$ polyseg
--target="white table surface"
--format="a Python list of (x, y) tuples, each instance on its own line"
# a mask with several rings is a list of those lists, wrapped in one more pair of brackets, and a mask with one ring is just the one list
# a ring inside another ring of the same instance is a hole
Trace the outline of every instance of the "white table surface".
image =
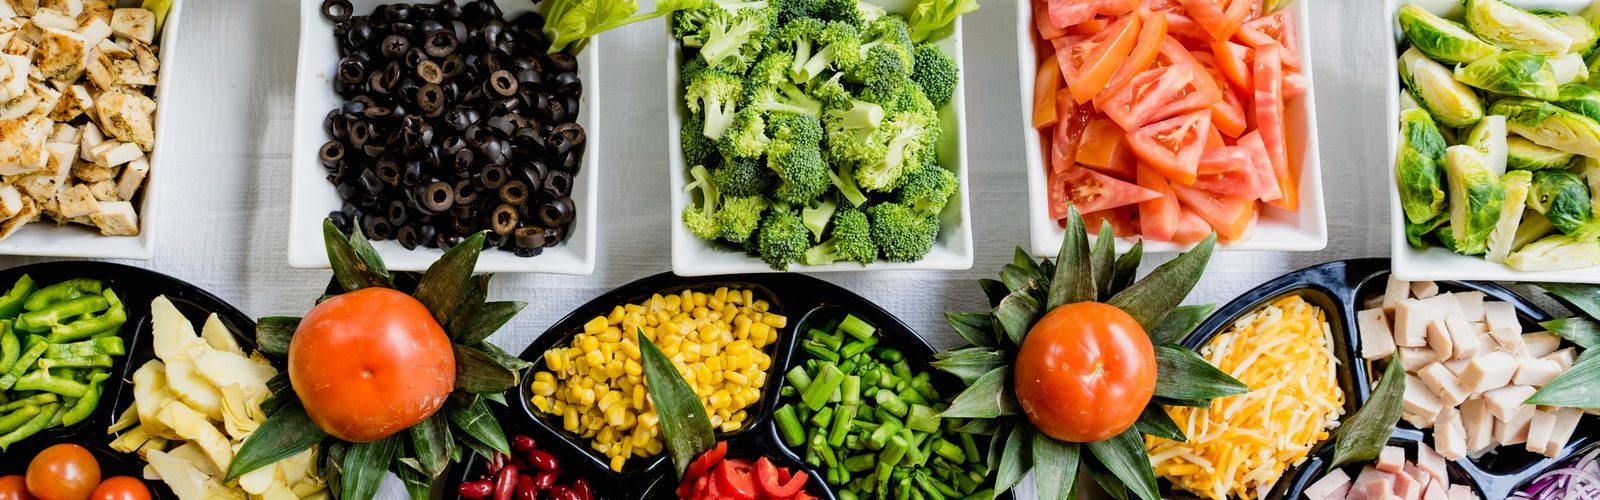
[[(156, 259), (125, 262), (178, 277), (210, 291), (254, 316), (303, 313), (331, 277), (328, 271), (291, 269), (285, 261), (297, 18), (288, 0), (187, 0), (178, 46), (165, 48), (165, 56), (181, 60), (162, 110), (180, 118), (169, 122), (166, 181)], [(593, 276), (497, 275), (490, 298), (526, 300), (530, 306), (492, 341), (516, 353), (567, 312), (610, 288), (670, 269), (665, 114), (663, 83), (666, 62), (664, 22), (649, 22), (602, 35), (605, 81), (584, 83), (603, 88), (607, 99), (603, 138), (598, 269)], [(1220, 303), (1282, 273), (1329, 260), (1388, 255), (1387, 183), (1383, 123), (1383, 84), (1385, 19), (1371, 0), (1313, 1), (1314, 58), (1330, 239), (1327, 250), (1314, 253), (1219, 253), (1189, 301)], [(941, 318), (945, 310), (977, 310), (987, 305), (974, 280), (993, 276), (1027, 240), (1026, 180), (1023, 163), (1013, 12), (1012, 0), (983, 0), (981, 10), (964, 17), (970, 178), (977, 255), (975, 268), (961, 272), (842, 273), (818, 275), (879, 303), (941, 347), (958, 340)], [(404, 498), (398, 482), (390, 478), (379, 498)], [(0, 257), (0, 266), (9, 267), (48, 259)], [(1167, 257), (1147, 258), (1146, 271)]]

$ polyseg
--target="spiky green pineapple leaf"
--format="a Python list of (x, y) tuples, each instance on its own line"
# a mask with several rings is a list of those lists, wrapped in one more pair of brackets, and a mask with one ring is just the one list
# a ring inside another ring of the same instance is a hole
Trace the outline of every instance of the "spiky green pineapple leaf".
[(359, 225), (353, 223), (351, 233), (349, 237), (349, 243), (356, 256), (360, 258), (375, 279), (379, 280), (379, 286), (393, 288), (393, 277), (382, 258), (364, 234)]
[(951, 401), (950, 406), (941, 413), (942, 418), (973, 418), (986, 419), (1019, 414), (1020, 407), (1013, 392), (1007, 386), (1011, 373), (1008, 366), (999, 366), (978, 378)]
[(1016, 486), (1033, 466), (1032, 447), (1032, 435), (1035, 431), (1030, 425), (1016, 425), (1005, 438), (996, 476), (995, 491), (996, 495), (1009, 490)]
[(1111, 298), (1107, 303), (1125, 311), (1131, 316), (1147, 331), (1155, 328), (1167, 314), (1178, 306), (1188, 295), (1200, 278), (1208, 262), (1214, 248), (1216, 237), (1214, 232), (1191, 250), (1160, 266), (1143, 279), (1134, 283)]
[(427, 308), (441, 325), (450, 324), (451, 316), (457, 312), (461, 304), (471, 296), (470, 290), (475, 286), (473, 273), (484, 244), (485, 237), (483, 232), (478, 232), (446, 251), (440, 259), (431, 264), (420, 279), (413, 296)]
[(1035, 277), (1026, 270), (1013, 264), (1007, 264), (1002, 269), (1000, 274), (1001, 280), (1006, 286), (1008, 290), (1015, 291), (1026, 289), (1036, 289), (1040, 287), (1040, 282)]
[(397, 459), (397, 465), (392, 468), (406, 490), (409, 497), (413, 500), (428, 500), (434, 487), (434, 482), (438, 480), (438, 476), (430, 476), (418, 470), (419, 465), (414, 465), (415, 459)]
[(526, 302), (518, 301), (497, 301), (483, 303), (472, 317), (456, 334), (458, 343), (469, 345), (475, 344), (484, 340), (497, 331), (512, 319), (526, 306)]
[(1021, 346), (1024, 339), (1041, 312), (1039, 302), (1026, 290), (1021, 290), (1010, 293), (993, 311), (992, 315), (995, 323), (999, 325), (1000, 329), (1014, 345)]
[(302, 319), (298, 317), (270, 316), (261, 318), (256, 322), (256, 336), (257, 350), (269, 356), (286, 357), (293, 335)]
[(282, 401), (279, 411), (271, 413), (264, 423), (246, 439), (230, 464), (225, 480), (230, 481), (252, 471), (298, 454), (318, 443), (328, 439), (329, 435), (313, 422), (297, 399), (290, 398)]
[(1114, 270), (1109, 289), (1104, 295), (1114, 296), (1125, 289), (1133, 282), (1136, 277), (1139, 266), (1142, 261), (1143, 251), (1143, 240), (1136, 242), (1128, 251), (1116, 259)]
[(462, 292), (465, 296), (461, 298), (452, 311), (445, 315), (449, 321), (441, 321), (441, 325), (452, 340), (457, 343), (466, 344), (475, 343), (466, 337), (465, 332), (468, 327), (479, 315), (481, 308), (485, 306), (490, 281), (493, 274), (481, 274), (470, 278), (467, 283), (467, 287)]
[(1220, 397), (1242, 394), (1249, 391), (1248, 386), (1220, 370), (1193, 351), (1176, 346), (1159, 344), (1154, 346), (1157, 365), (1157, 378), (1155, 388), (1155, 395), (1164, 398), (1195, 401), (1206, 401)]
[(410, 449), (415, 456), (412, 460), (416, 463), (417, 470), (427, 477), (432, 478), (442, 473), (449, 465), (454, 446), (447, 417), (437, 411), (435, 414), (408, 429), (407, 433), (411, 444)]
[(1534, 286), (1565, 301), (1591, 319), (1600, 319), (1600, 286), (1595, 285), (1560, 283), (1541, 283)]
[(1341, 425), (1334, 442), (1334, 454), (1328, 465), (1329, 470), (1342, 465), (1375, 460), (1389, 440), (1392, 430), (1403, 414), (1403, 402), (1407, 379), (1399, 355), (1395, 354), (1389, 360), (1385, 370), (1367, 402)]
[(341, 461), (342, 472), (339, 484), (339, 498), (346, 500), (369, 500), (375, 496), (384, 476), (389, 472), (389, 467), (400, 450), (401, 442), (398, 436), (392, 435), (386, 438), (364, 443), (352, 443)]
[(1033, 433), (1032, 447), (1034, 478), (1037, 496), (1041, 500), (1065, 500), (1073, 496), (1076, 474), (1079, 468), (1080, 450), (1079, 444), (1060, 441), (1042, 433)]
[(1205, 304), (1201, 305), (1187, 305), (1176, 308), (1152, 329), (1148, 330), (1148, 334), (1153, 344), (1175, 344), (1181, 341), (1186, 337), (1201, 323), (1208, 317), (1215, 308), (1214, 305)]
[(1101, 441), (1087, 443), (1088, 449), (1107, 470), (1124, 484), (1136, 496), (1145, 500), (1160, 500), (1156, 480), (1140, 432), (1133, 427), (1115, 436)]
[(462, 392), (457, 390), (443, 410), (455, 428), (467, 437), (463, 442), (483, 454), (482, 448), (505, 454), (510, 454), (509, 444), (503, 431), (482, 398), (473, 398), (470, 404), (461, 404), (455, 397)]
[(978, 280), (979, 285), (988, 300), (990, 307), (996, 307), (1005, 296), (1010, 295), (1010, 289), (1002, 282), (998, 280), (984, 278)]
[(1182, 442), (1186, 441), (1186, 437), (1183, 432), (1171, 418), (1161, 404), (1147, 404), (1140, 417), (1135, 423), (1135, 427), (1139, 432), (1166, 439)]
[(971, 346), (984, 347), (993, 347), (997, 345), (997, 339), (994, 331), (993, 316), (989, 313), (946, 313), (945, 316), (948, 324)]
[(1046, 302), (1046, 310), (1052, 310), (1064, 304), (1091, 301), (1098, 299), (1093, 272), (1088, 237), (1083, 220), (1075, 208), (1070, 208), (1062, 247), (1056, 261), (1057, 269), (1051, 281)]
[(477, 349), (457, 344), (453, 345), (456, 368), (455, 390), (478, 394), (500, 393), (517, 385), (517, 373), (503, 365), (495, 358)]
[(1593, 319), (1580, 317), (1570, 317), (1541, 322), (1540, 326), (1587, 351), (1600, 344), (1600, 322)]
[[(385, 269), (381, 272), (369, 265), (358, 252), (353, 243), (333, 223), (331, 219), (325, 219), (323, 225), (324, 246), (336, 280), (344, 291), (348, 292), (370, 287), (386, 287), (390, 285)], [(353, 232), (359, 234), (360, 230), (358, 224)]]
[(956, 376), (966, 384), (975, 383), (979, 378), (995, 369), (1006, 365), (1006, 352), (999, 350), (980, 347), (973, 347), (951, 351), (944, 351), (935, 354), (936, 360), (929, 365)]
[(1029, 253), (1019, 246), (1014, 249), (1014, 259), (1012, 264), (1027, 273), (1030, 278), (1039, 283), (1044, 283), (1049, 275), (1045, 274), (1040, 261), (1035, 261)]
[(1116, 500), (1129, 500), (1129, 493), (1127, 487), (1103, 465), (1091, 455), (1082, 461), (1086, 463), (1085, 469), (1106, 494)]
[(1102, 220), (1102, 225), (1097, 235), (1091, 257), (1092, 272), (1096, 286), (1097, 300), (1103, 301), (1108, 299), (1113, 295), (1110, 291), (1112, 282), (1116, 269), (1115, 239), (1113, 230), (1109, 220)]

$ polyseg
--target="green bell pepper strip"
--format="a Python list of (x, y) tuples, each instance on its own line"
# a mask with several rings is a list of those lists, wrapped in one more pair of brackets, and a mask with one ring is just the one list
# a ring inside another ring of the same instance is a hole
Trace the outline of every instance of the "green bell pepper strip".
[(41, 406), (46, 404), (58, 402), (60, 398), (56, 394), (50, 393), (41, 393), (25, 398), (10, 402), (0, 406), (0, 414), (17, 410), (26, 406)]
[(121, 356), (126, 354), (124, 341), (121, 337), (113, 336), (108, 336), (85, 341), (64, 344), (56, 343), (49, 346), (44, 354), (45, 358), (57, 358), (95, 356), (103, 355), (108, 356)]
[(126, 312), (121, 301), (111, 289), (106, 289), (102, 296), (109, 306), (103, 313), (86, 315), (69, 323), (52, 325), (49, 341), (55, 343), (64, 343), (97, 336), (103, 333), (116, 331), (127, 321)]
[(25, 274), (18, 279), (7, 293), (0, 297), (0, 318), (10, 318), (14, 317), (22, 312), (26, 301), (36, 288), (36, 284), (29, 275)]
[(0, 320), (0, 373), (8, 373), (20, 357), (22, 353), (22, 349), (20, 341), (11, 329), (11, 320)]
[(40, 336), (30, 336), (26, 349), (17, 361), (6, 374), (0, 377), (0, 390), (11, 389), (18, 381), (34, 364), (47, 349), (49, 344)]
[(76, 278), (57, 283), (43, 288), (29, 295), (24, 305), (24, 309), (28, 311), (36, 311), (44, 309), (55, 303), (101, 293), (104, 287), (103, 283), (97, 280), (85, 278)]
[(51, 392), (67, 398), (81, 398), (89, 389), (89, 385), (69, 378), (52, 376), (48, 370), (34, 370), (18, 379), (14, 387), (15, 390), (29, 390)]
[(19, 329), (31, 332), (45, 332), (76, 317), (107, 310), (111, 305), (103, 296), (96, 294), (54, 303), (42, 309), (25, 313), (19, 316), (15, 325)]
[(40, 359), (38, 363), (39, 368), (45, 370), (57, 368), (111, 368), (115, 362), (110, 356), (100, 355), (95, 356), (77, 356), (56, 358), (52, 358), (47, 356)]
[(50, 423), (55, 418), (60, 414), (63, 407), (59, 404), (50, 404), (40, 408), (38, 413), (23, 425), (5, 434), (0, 436), (0, 451), (5, 451), (12, 445), (45, 429)]
[(0, 433), (5, 433), (10, 432), (24, 425), (38, 415), (41, 411), (39, 406), (35, 405), (25, 405), (8, 414), (0, 418)]
[(89, 390), (70, 407), (63, 415), (62, 423), (66, 426), (72, 426), (88, 418), (97, 407), (100, 401), (102, 392), (101, 388), (102, 384), (110, 375), (106, 372), (97, 372), (90, 375), (89, 380)]

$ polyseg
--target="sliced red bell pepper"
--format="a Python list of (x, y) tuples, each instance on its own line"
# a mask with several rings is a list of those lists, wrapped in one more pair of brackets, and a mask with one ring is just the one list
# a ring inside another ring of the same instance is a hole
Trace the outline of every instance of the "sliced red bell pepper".
[(728, 497), (737, 500), (755, 500), (757, 493), (757, 488), (753, 475), (753, 466), (749, 461), (740, 459), (726, 459), (715, 469), (716, 489)]
[(727, 442), (718, 442), (714, 448), (705, 452), (693, 461), (686, 470), (684, 475), (685, 481), (702, 476), (710, 472), (714, 466), (725, 458), (727, 451)]
[(782, 479), (780, 470), (787, 473), (787, 469), (781, 469), (772, 464), (766, 457), (761, 457), (756, 464), (756, 476), (763, 492), (768, 498), (787, 500), (799, 494), (804, 489), (807, 478), (807, 473), (803, 471), (796, 472), (788, 479)]

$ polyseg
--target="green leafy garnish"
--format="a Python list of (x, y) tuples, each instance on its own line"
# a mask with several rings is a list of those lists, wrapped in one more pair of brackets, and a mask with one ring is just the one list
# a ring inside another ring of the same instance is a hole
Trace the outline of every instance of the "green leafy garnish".
[(976, 0), (920, 0), (912, 10), (908, 19), (909, 34), (913, 42), (920, 43), (941, 38), (951, 33), (956, 19), (962, 15), (978, 10), (979, 6)]
[(1401, 417), (1406, 381), (1401, 362), (1397, 354), (1387, 362), (1385, 372), (1367, 402), (1353, 415), (1342, 424), (1334, 443), (1334, 455), (1328, 466), (1330, 470), (1343, 464), (1366, 462), (1376, 459), (1389, 439), (1391, 431)]
[(671, 361), (645, 334), (641, 329), (637, 333), (647, 391), (659, 417), (661, 431), (666, 447), (672, 456), (676, 472), (680, 477), (695, 458), (715, 446), (715, 436), (708, 415), (698, 396), (683, 378)]
[(657, 0), (655, 11), (644, 14), (637, 14), (638, 6), (635, 0), (547, 0), (551, 3), (543, 30), (550, 42), (549, 53), (566, 52), (575, 54), (581, 51), (590, 37), (615, 28), (664, 16), (678, 10), (696, 8), (712, 4), (712, 0)]

